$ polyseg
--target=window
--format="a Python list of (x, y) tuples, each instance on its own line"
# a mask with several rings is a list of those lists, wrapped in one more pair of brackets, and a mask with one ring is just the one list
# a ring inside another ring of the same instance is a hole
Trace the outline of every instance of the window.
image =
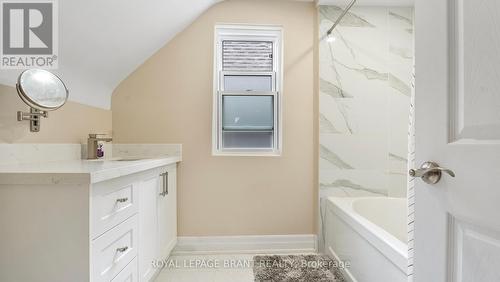
[(281, 84), (282, 78), (281, 53), (281, 28), (273, 26), (257, 26), (217, 25), (215, 31), (214, 91), (213, 130), (213, 154), (218, 155), (279, 155), (281, 151)]

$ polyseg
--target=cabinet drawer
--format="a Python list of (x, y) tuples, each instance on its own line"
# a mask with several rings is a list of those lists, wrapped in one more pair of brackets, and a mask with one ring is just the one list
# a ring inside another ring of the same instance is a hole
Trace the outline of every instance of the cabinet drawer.
[(124, 222), (113, 228), (92, 242), (92, 277), (94, 282), (110, 281), (123, 269), (136, 257), (138, 245), (138, 222), (137, 215), (135, 215)]
[(120, 180), (118, 180), (96, 185), (93, 189), (92, 204), (92, 238), (95, 238), (131, 216), (138, 212), (138, 193), (137, 184), (133, 183), (124, 183)]
[(137, 258), (135, 258), (110, 282), (138, 282), (138, 271)]

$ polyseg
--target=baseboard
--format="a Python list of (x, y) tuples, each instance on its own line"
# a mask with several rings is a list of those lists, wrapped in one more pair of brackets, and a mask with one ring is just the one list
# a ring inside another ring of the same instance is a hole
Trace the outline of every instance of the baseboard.
[(307, 234), (305, 235), (275, 235), (253, 236), (218, 236), (196, 237), (178, 237), (177, 246), (173, 249), (173, 254), (216, 254), (238, 253), (243, 254), (247, 253), (264, 254), (279, 254), (302, 253), (317, 253), (317, 240), (316, 235)]

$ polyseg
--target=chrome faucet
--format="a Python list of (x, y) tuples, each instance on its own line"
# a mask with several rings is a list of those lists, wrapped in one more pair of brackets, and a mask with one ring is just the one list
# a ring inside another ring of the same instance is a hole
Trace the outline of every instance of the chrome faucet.
[(97, 159), (97, 152), (98, 142), (101, 141), (105, 142), (109, 142), (113, 141), (111, 137), (97, 137), (100, 136), (105, 136), (105, 134), (89, 134), (89, 136), (87, 144), (87, 155), (88, 159)]

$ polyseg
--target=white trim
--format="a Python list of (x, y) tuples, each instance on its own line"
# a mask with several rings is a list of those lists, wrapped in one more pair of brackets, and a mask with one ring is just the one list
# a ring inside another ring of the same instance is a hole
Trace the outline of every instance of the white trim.
[[(219, 79), (218, 84), (219, 82), (220, 91), (218, 91), (224, 93), (226, 92), (224, 82), (224, 76), (271, 76), (272, 84), (271, 89), (272, 90), (268, 92), (276, 92), (276, 72), (274, 71), (267, 72), (261, 71), (256, 72), (246, 71), (225, 71), (221, 70), (219, 73)], [(254, 91), (250, 91), (250, 93), (254, 94), (256, 92)], [(246, 94), (242, 94), (240, 95), (244, 95)], [(240, 93), (242, 93), (241, 90)]]
[(177, 246), (173, 249), (173, 254), (211, 254), (240, 253), (273, 254), (306, 253), (317, 253), (317, 240), (316, 235), (310, 234), (305, 235), (273, 235), (251, 236), (218, 236), (196, 237), (178, 237), (178, 241)]
[[(213, 89), (212, 137), (212, 156), (281, 156), (282, 152), (283, 127), (282, 118), (283, 96), (282, 92), (283, 86), (283, 65), (284, 51), (283, 27), (279, 25), (257, 25), (235, 24), (216, 24), (214, 28)], [(270, 40), (274, 42), (273, 46), (274, 54), (279, 54), (273, 57), (273, 78), (276, 78), (273, 82), (273, 90), (276, 96), (274, 103), (275, 107), (275, 128), (274, 130), (275, 134), (273, 142), (273, 148), (267, 149), (244, 149), (236, 151), (222, 150), (219, 147), (219, 141), (222, 137), (219, 131), (221, 102), (219, 90), (224, 90), (221, 88), (220, 71), (222, 68), (222, 60), (217, 59), (222, 56), (219, 46), (220, 37), (229, 38), (246, 38), (251, 37), (260, 40)]]

